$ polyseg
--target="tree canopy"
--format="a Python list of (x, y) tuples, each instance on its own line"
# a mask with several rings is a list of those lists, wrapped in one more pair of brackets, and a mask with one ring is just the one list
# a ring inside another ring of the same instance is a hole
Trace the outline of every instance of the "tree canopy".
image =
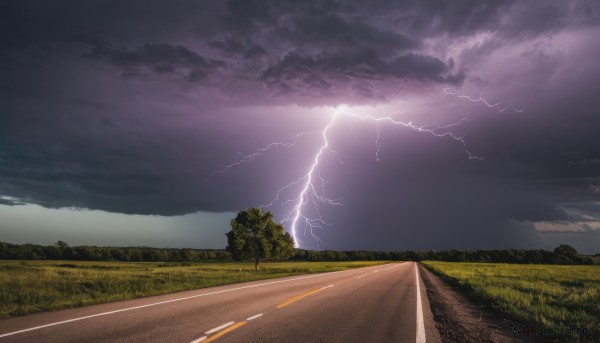
[(273, 214), (268, 211), (264, 214), (260, 208), (250, 208), (246, 210), (238, 212), (236, 218), (231, 221), (232, 230), (226, 234), (228, 241), (227, 251), (230, 252), (235, 260), (255, 259), (255, 269), (258, 269), (259, 259), (286, 259), (294, 255), (294, 241), (290, 234), (285, 231), (283, 225), (273, 221)]
[(571, 246), (566, 244), (562, 244), (560, 245), (554, 249), (554, 253), (557, 255), (562, 255), (568, 257), (572, 257), (577, 255), (577, 250)]

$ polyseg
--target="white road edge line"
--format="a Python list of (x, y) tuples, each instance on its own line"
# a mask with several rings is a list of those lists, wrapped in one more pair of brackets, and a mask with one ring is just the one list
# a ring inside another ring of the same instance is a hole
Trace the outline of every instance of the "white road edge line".
[(207, 339), (207, 336), (203, 336), (199, 338), (189, 343), (198, 343), (203, 341)]
[(416, 295), (417, 299), (416, 304), (417, 307), (416, 312), (416, 343), (426, 343), (426, 337), (425, 333), (423, 313), (421, 297), (419, 279), (418, 265), (415, 261), (416, 290)]
[(208, 335), (211, 334), (226, 328), (236, 323), (232, 321), (233, 322), (229, 322), (215, 328), (209, 330), (204, 333)]
[(159, 305), (185, 300), (211, 295), (223, 293), (269, 285), (294, 281), (321, 276), (330, 275), (337, 273), (356, 271), (358, 269), (350, 269), (352, 270), (347, 270), (332, 272), (318, 274), (301, 277), (285, 280), (276, 281), (253, 285), (246, 286), (201, 294), (169, 300), (143, 305), (122, 309), (100, 313), (71, 319), (57, 322), (20, 330), (3, 334), (0, 335), (0, 338), (35, 330), (68, 323), (91, 318), (113, 314), (133, 310)]
[(261, 317), (263, 314), (261, 313), (250, 317), (246, 319), (248, 321)]

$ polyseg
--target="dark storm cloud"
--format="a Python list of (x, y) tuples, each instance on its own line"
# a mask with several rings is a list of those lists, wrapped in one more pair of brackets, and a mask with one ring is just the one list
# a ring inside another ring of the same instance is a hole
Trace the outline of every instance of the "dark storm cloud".
[[(356, 7), (335, 2), (312, 2), (286, 3), (276, 2), (230, 1), (229, 6), (230, 26), (233, 30), (253, 28), (267, 32), (265, 37), (271, 37), (282, 46), (289, 46), (289, 51), (279, 51), (283, 56), (270, 62), (262, 72), (260, 80), (264, 82), (271, 93), (282, 99), (289, 97), (294, 103), (301, 97), (310, 103), (330, 103), (349, 96), (358, 96), (363, 99), (372, 99), (378, 101), (386, 97), (372, 82), (382, 80), (405, 89), (416, 86), (414, 80), (426, 85), (446, 83), (456, 85), (460, 84), (464, 77), (460, 72), (452, 71), (448, 65), (433, 56), (406, 52), (418, 48), (420, 43), (400, 33), (379, 27), (360, 17)], [(243, 46), (234, 40), (228, 45), (230, 50), (244, 50)], [(218, 45), (224, 48), (227, 41)]]
[[(165, 34), (144, 35), (137, 31), (139, 27), (148, 27), (147, 32), (161, 31), (161, 27), (168, 27), (163, 18), (153, 18), (150, 9), (178, 19), (178, 25), (172, 25), (173, 32), (180, 32), (180, 28), (192, 25), (192, 13), (205, 16), (187, 3), (181, 6), (181, 13), (172, 13), (174, 9), (151, 3), (140, 7), (121, 4), (92, 4), (89, 9), (72, 2), (56, 8), (44, 3), (29, 6), (11, 2), (6, 2), (7, 31), (5, 49), (25, 49), (34, 45), (53, 52), (67, 49), (66, 44), (79, 46), (83, 55), (104, 61), (120, 68), (123, 77), (167, 79), (178, 78), (185, 81), (200, 81), (212, 74), (219, 78), (248, 84), (243, 87), (257, 89), (266, 85), (266, 95), (273, 95), (278, 103), (297, 103), (306, 100), (314, 104), (329, 104), (341, 101), (330, 93), (324, 93), (318, 88), (311, 91), (316, 83), (324, 87), (343, 88), (341, 96), (358, 96), (364, 100), (382, 101), (387, 96), (378, 92), (379, 83), (371, 84), (378, 79), (407, 90), (414, 86), (413, 81), (418, 80), (421, 86), (443, 83), (457, 85), (462, 82), (462, 71), (450, 70), (448, 64), (435, 57), (412, 51), (419, 48), (420, 42), (376, 23), (360, 16), (361, 9), (352, 4), (343, 4), (335, 1), (286, 3), (276, 2), (231, 1), (222, 9), (211, 9), (220, 13), (211, 17), (222, 19), (222, 30), (215, 35), (210, 25), (182, 33), (188, 40), (200, 36), (206, 45), (222, 53), (223, 58), (251, 59), (264, 57), (261, 63), (240, 68), (238, 63), (231, 61), (226, 65), (217, 58), (206, 57), (204, 52), (185, 44), (164, 41)], [(287, 58), (280, 59), (281, 54), (289, 56), (296, 54), (303, 56), (305, 64), (310, 64), (307, 76), (299, 77)], [(127, 25), (126, 13), (135, 13), (134, 20)], [(352, 78), (353, 86), (339, 85), (348, 78)], [(187, 18), (180, 15), (186, 10), (191, 11)], [(104, 13), (104, 17), (91, 16), (95, 13)], [(302, 91), (292, 95), (288, 89)], [(21, 59), (12, 52), (12, 60)], [(115, 24), (109, 25), (111, 16)], [(107, 12), (112, 5), (114, 12)], [(256, 98), (253, 93), (248, 99)]]
[(206, 59), (182, 45), (178, 45), (174, 46), (167, 43), (147, 43), (142, 46), (131, 49), (121, 48), (116, 48), (109, 44), (101, 44), (94, 46), (86, 56), (105, 61), (122, 68), (122, 75), (125, 77), (143, 77), (149, 75), (182, 75), (184, 79), (191, 82), (206, 78), (207, 74), (216, 69), (225, 65), (223, 62), (210, 59)]
[[(80, 137), (64, 139), (56, 137), (53, 142), (41, 147), (36, 141), (22, 142), (18, 145), (2, 147), (12, 152), (5, 158), (0, 169), (0, 183), (4, 192), (11, 194), (19, 194), (24, 201), (52, 208), (89, 208), (121, 213), (152, 214), (174, 215), (194, 212), (200, 204), (182, 196), (168, 196), (174, 189), (172, 184), (179, 175), (174, 175), (172, 168), (176, 163), (160, 142), (146, 142), (142, 144), (119, 139), (112, 142), (91, 142)], [(149, 162), (145, 149), (152, 150), (159, 156), (161, 161)], [(165, 202), (164, 196), (172, 199)]]
[(299, 46), (315, 46), (326, 49), (337, 48), (347, 49), (349, 48), (372, 49), (382, 53), (400, 52), (417, 47), (418, 43), (398, 33), (383, 30), (357, 19), (347, 19), (340, 16), (321, 11), (317, 11), (303, 15), (292, 16), (289, 23), (282, 23), (277, 29), (277, 34)]
[[(320, 130), (318, 117), (306, 114), (320, 105), (377, 105), (396, 100), (408, 100), (402, 119), (433, 125), (453, 122), (467, 116), (474, 119), (458, 128), (471, 151), (487, 158), (482, 161), (469, 161), (460, 142), (381, 126), (382, 162), (372, 163), (376, 125), (353, 123), (362, 146), (345, 130), (338, 131), (332, 143), (345, 165), (325, 165), (322, 172), (332, 182), (331, 191), (345, 199), (344, 207), (322, 210), (334, 227), (322, 232), (325, 248), (412, 248), (536, 246), (533, 222), (579, 223), (589, 237), (596, 235), (590, 225), (600, 217), (599, 102), (598, 34), (600, 5), (593, 1), (548, 1), (542, 5), (519, 1), (371, 1), (239, 1), (221, 2), (184, 1), (174, 4), (148, 1), (40, 2), (0, 1), (0, 103), (0, 204), (34, 203), (51, 208), (69, 207), (97, 209), (130, 214), (174, 215), (198, 211), (232, 211), (269, 202), (280, 187), (301, 177), (319, 145), (318, 135), (305, 138), (297, 149), (277, 149), (249, 164), (215, 176), (208, 176), (239, 157), (274, 141), (290, 141), (298, 131)], [(441, 95), (441, 88), (447, 86), (511, 106), (503, 113), (455, 96)], [(425, 246), (436, 237), (443, 237), (435, 246)], [(276, 206), (272, 210), (281, 218), (284, 210)], [(317, 108), (325, 117), (331, 110)], [(527, 107), (521, 114), (513, 109)]]
[[(270, 88), (278, 94), (297, 93), (307, 92), (311, 95), (318, 93), (332, 97), (349, 83), (355, 83), (364, 84), (368, 81), (385, 80), (393, 81), (401, 79), (405, 86), (417, 87), (424, 84), (437, 83), (444, 83), (452, 85), (460, 85), (464, 79), (464, 74), (449, 74), (449, 67), (437, 58), (412, 53), (399, 56), (390, 62), (383, 60), (373, 49), (353, 52), (341, 52), (334, 54), (323, 54), (314, 56), (304, 55), (293, 51), (285, 55), (279, 63), (270, 67), (263, 72), (262, 78)], [(373, 97), (373, 90), (363, 91), (359, 94), (366, 98)], [(382, 96), (386, 93), (382, 93), (378, 96)]]
[(255, 43), (248, 39), (245, 41), (240, 40), (230, 35), (226, 35), (218, 39), (212, 40), (208, 42), (208, 45), (212, 47), (220, 50), (229, 55), (233, 55), (240, 56), (246, 58), (255, 58), (266, 54), (266, 51), (259, 45)]
[(20, 205), (24, 205), (25, 203), (13, 198), (0, 198), (0, 205), (15, 206)]
[(29, 3), (10, 0), (2, 0), (0, 4), (0, 38), (2, 42), (1, 49), (15, 49), (22, 50), (33, 46), (57, 49), (56, 43), (81, 42), (94, 43), (117, 40), (121, 42), (145, 42), (144, 37), (152, 37), (160, 41), (185, 26), (199, 34), (210, 34), (220, 31), (220, 18), (213, 13), (226, 10), (221, 2), (213, 2), (179, 1), (176, 6), (157, 0), (123, 2), (118, 0), (92, 1), (85, 3), (73, 0), (59, 2), (44, 0)]
[(442, 0), (393, 2), (384, 0), (378, 2), (380, 6), (370, 4), (369, 7), (373, 13), (388, 12), (388, 16), (395, 27), (418, 37), (430, 37), (445, 34), (453, 36), (468, 36), (481, 31), (490, 31), (507, 38), (529, 37), (545, 33), (555, 32), (569, 26), (585, 26), (598, 24), (598, 5), (592, 1), (576, 1), (571, 3), (562, 1), (550, 1), (534, 6), (525, 2), (512, 0), (506, 0), (483, 3), (477, 0), (447, 1)]
[(397, 2), (381, 1), (387, 9), (392, 22), (403, 29), (416, 34), (429, 36), (441, 33), (453, 35), (468, 35), (480, 30), (499, 25), (502, 13), (516, 1), (495, 1), (491, 3), (485, 3), (475, 0), (453, 1), (434, 0), (428, 1), (420, 1)]

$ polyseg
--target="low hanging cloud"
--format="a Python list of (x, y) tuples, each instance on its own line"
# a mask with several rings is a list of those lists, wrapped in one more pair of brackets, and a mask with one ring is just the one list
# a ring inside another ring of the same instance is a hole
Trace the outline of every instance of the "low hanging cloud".
[[(446, 84), (457, 86), (463, 82), (465, 75), (461, 73), (451, 74), (449, 67), (437, 58), (411, 53), (400, 56), (391, 61), (385, 61), (373, 49), (360, 51), (340, 52), (333, 54), (322, 54), (314, 56), (306, 55), (293, 51), (285, 55), (278, 63), (267, 68), (262, 74), (261, 78), (276, 95), (297, 94), (303, 94), (307, 97), (318, 98), (332, 97), (337, 98), (343, 97), (350, 98), (354, 95), (359, 95), (363, 98), (383, 98), (388, 95), (386, 91), (381, 92), (381, 84), (385, 83), (398, 86), (405, 90), (409, 88), (428, 86), (432, 84)], [(399, 92), (397, 87), (393, 92)]]
[(130, 49), (124, 48), (117, 48), (109, 44), (99, 44), (93, 47), (85, 56), (107, 62), (118, 67), (122, 68), (122, 76), (129, 77), (176, 76), (180, 77), (187, 81), (192, 82), (198, 81), (206, 78), (208, 74), (225, 65), (222, 61), (207, 59), (182, 45), (173, 45), (166, 43), (147, 43), (141, 46)]

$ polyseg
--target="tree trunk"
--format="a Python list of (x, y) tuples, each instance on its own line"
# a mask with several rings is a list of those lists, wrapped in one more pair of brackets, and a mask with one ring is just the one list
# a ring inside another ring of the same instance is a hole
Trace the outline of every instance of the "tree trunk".
[(257, 256), (255, 259), (255, 271), (258, 271), (259, 259)]

